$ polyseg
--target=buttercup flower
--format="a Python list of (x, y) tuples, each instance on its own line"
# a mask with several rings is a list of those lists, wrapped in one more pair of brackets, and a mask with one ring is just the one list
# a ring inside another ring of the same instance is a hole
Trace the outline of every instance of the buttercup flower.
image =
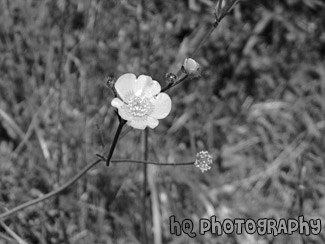
[(208, 165), (211, 165), (213, 163), (212, 158), (212, 156), (207, 152), (209, 151), (200, 151), (200, 152), (196, 154), (196, 160), (194, 164), (196, 167), (200, 167), (199, 168), (202, 172), (207, 171), (211, 169), (211, 166)]
[(171, 109), (171, 98), (165, 93), (160, 93), (161, 89), (160, 84), (149, 76), (141, 75), (137, 78), (133, 73), (127, 73), (118, 78), (115, 84), (116, 91), (120, 98), (115, 98), (111, 101), (112, 106), (116, 107), (120, 116), (125, 120), (127, 120), (127, 124), (137, 129), (144, 129), (148, 126), (151, 128), (155, 128), (159, 123), (158, 119), (165, 118), (169, 113)]

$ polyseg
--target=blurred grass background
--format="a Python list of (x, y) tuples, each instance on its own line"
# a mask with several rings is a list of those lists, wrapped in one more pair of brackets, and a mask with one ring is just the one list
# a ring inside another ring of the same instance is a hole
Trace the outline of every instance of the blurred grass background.
[[(214, 236), (209, 234), (192, 239), (185, 235), (179, 237), (169, 234), (169, 216), (174, 215), (180, 220), (188, 217), (198, 224), (199, 218), (215, 215), (221, 220), (225, 218), (296, 218), (302, 214), (307, 219), (325, 217), (324, 159), (325, 99), (325, 3), (320, 0), (244, 1), (240, 2), (220, 24), (194, 58), (202, 65), (202, 76), (198, 79), (183, 83), (169, 92), (173, 102), (172, 113), (149, 133), (149, 160), (172, 163), (193, 161), (198, 150), (208, 150), (215, 160), (211, 170), (203, 175), (195, 166), (162, 167), (153, 166), (148, 168), (148, 200), (158, 199), (157, 206), (147, 205), (149, 241), (153, 241), (151, 212), (158, 210), (162, 242), (167, 243), (325, 243), (323, 232), (319, 236), (281, 235), (277, 236), (239, 235)], [(149, 1), (109, 0), (46, 0), (0, 0), (0, 206), (2, 212), (46, 193), (63, 184), (94, 159), (94, 154), (106, 152), (118, 124), (111, 105), (112, 93), (103, 85), (107, 75), (117, 77), (124, 73), (148, 74), (164, 85), (165, 73), (179, 69), (182, 62), (192, 51), (213, 19), (213, 9), (216, 3), (209, 0)], [(142, 243), (141, 213), (142, 209), (141, 192), (143, 173), (141, 164), (124, 163), (106, 167), (102, 164), (93, 169), (76, 184), (59, 197), (31, 207), (5, 220), (6, 224), (28, 243)], [(118, 144), (114, 158), (141, 159), (140, 131), (132, 130)], [(0, 227), (0, 243), (15, 243)]]

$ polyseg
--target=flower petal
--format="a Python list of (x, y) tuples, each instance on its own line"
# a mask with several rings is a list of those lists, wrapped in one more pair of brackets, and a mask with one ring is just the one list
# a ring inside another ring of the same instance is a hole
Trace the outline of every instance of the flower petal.
[(169, 96), (165, 93), (159, 93), (157, 97), (153, 99), (154, 110), (152, 114), (150, 114), (150, 116), (157, 119), (161, 119), (166, 117), (169, 114), (171, 110), (172, 102)]
[(132, 120), (133, 117), (131, 116), (125, 108), (123, 105), (122, 107), (118, 108), (118, 113), (123, 119), (128, 121)]
[(133, 74), (131, 73), (127, 73), (119, 77), (115, 84), (115, 88), (119, 96), (124, 100), (126, 100), (128, 95), (131, 93), (134, 93), (134, 85), (136, 78), (137, 77)]
[(152, 129), (153, 129), (158, 126), (159, 122), (158, 119), (154, 118), (149, 116), (147, 120), (147, 125)]
[(145, 88), (147, 86), (151, 83), (152, 79), (150, 76), (142, 75), (141, 75), (136, 79), (134, 87), (134, 91), (135, 95), (140, 96), (138, 95), (142, 95), (141, 94)]
[(118, 98), (114, 98), (111, 102), (111, 105), (114, 107), (119, 108), (123, 106), (124, 105), (126, 104)]
[(129, 120), (127, 124), (131, 126), (136, 129), (139, 129), (144, 130), (147, 126), (147, 121), (145, 120)]
[(147, 97), (151, 97), (158, 94), (161, 90), (161, 87), (159, 83), (151, 78), (150, 76), (142, 75), (141, 74), (135, 82), (134, 91), (137, 96), (139, 96), (142, 94)]

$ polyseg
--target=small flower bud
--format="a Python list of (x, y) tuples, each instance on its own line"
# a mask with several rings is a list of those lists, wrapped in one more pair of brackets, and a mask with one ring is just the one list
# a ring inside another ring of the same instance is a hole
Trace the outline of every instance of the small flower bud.
[(196, 154), (196, 160), (194, 164), (197, 167), (202, 171), (202, 173), (211, 169), (211, 165), (213, 161), (212, 160), (212, 156), (207, 152), (209, 151), (200, 151), (200, 152)]
[(169, 84), (174, 84), (176, 82), (177, 78), (177, 76), (173, 73), (167, 73), (165, 77), (166, 78), (166, 82)]
[(184, 62), (182, 67), (182, 71), (188, 75), (192, 76), (193, 77), (199, 76), (199, 70), (200, 66), (194, 59), (190, 58), (186, 58)]
[(114, 87), (116, 80), (115, 78), (108, 76), (106, 80), (106, 83), (105, 83), (107, 87), (112, 89)]
[(108, 76), (106, 80), (105, 85), (113, 91), (115, 97), (118, 97), (117, 93), (114, 86), (115, 86), (116, 81), (117, 80), (113, 77)]

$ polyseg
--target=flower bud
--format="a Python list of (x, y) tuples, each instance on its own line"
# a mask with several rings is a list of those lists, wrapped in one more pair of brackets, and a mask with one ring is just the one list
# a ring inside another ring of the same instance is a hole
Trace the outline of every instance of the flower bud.
[(108, 76), (106, 80), (106, 85), (107, 87), (112, 89), (114, 87), (116, 80), (115, 78)]
[(114, 85), (115, 87), (116, 79), (113, 77), (108, 76), (105, 83), (106, 86), (111, 89), (114, 94), (115, 97), (118, 97), (118, 95), (116, 91)]
[(194, 59), (190, 58), (186, 58), (184, 62), (182, 67), (182, 71), (188, 75), (192, 76), (193, 77), (199, 76), (199, 70), (200, 66)]
[(176, 82), (177, 78), (177, 76), (173, 73), (168, 73), (167, 75), (166, 73), (165, 79), (166, 77), (166, 82), (169, 84), (174, 84)]

